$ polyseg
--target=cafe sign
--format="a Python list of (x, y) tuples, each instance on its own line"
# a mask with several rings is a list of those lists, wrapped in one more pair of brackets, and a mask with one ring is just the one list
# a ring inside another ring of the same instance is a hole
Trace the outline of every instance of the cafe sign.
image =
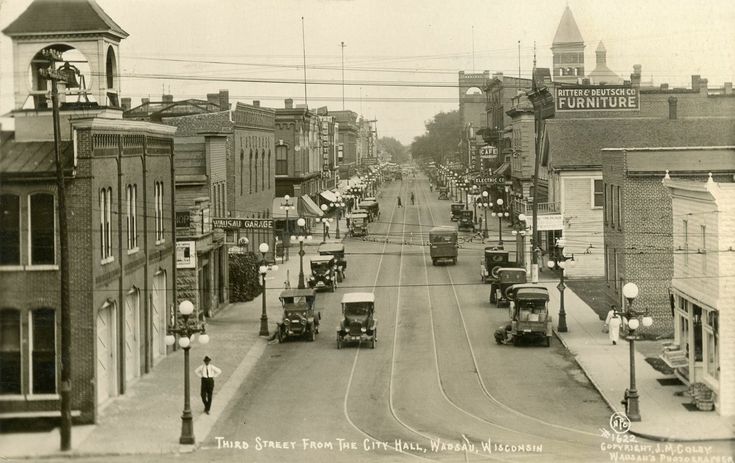
[(578, 87), (557, 87), (555, 90), (555, 97), (556, 111), (638, 111), (640, 108), (640, 94), (638, 88), (622, 86), (582, 86)]

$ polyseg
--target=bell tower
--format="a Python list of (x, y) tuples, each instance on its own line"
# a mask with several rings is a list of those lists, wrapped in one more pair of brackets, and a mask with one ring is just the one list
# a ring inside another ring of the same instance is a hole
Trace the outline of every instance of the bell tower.
[(551, 49), (553, 56), (553, 80), (557, 82), (563, 82), (576, 83), (585, 76), (584, 63), (584, 52), (585, 44), (570, 8), (566, 6), (560, 22), (554, 37)]
[(129, 35), (98, 6), (94, 0), (34, 0), (19, 17), (2, 31), (12, 39), (14, 60), (14, 94), (15, 110), (31, 109), (42, 110), (52, 107), (48, 98), (49, 83), (39, 76), (39, 70), (49, 65), (42, 57), (42, 51), (51, 48), (60, 52), (65, 63), (57, 63), (56, 69), (66, 66), (65, 75), (69, 76), (67, 83), (59, 86), (60, 100), (68, 102), (95, 103), (101, 107), (120, 108), (119, 43)]

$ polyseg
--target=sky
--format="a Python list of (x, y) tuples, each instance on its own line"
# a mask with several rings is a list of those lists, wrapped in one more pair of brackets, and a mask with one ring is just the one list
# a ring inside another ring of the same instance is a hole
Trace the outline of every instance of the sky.
[[(642, 64), (643, 81), (689, 87), (693, 73), (709, 79), (710, 88), (735, 80), (735, 11), (730, 0), (517, 0), (513, 2), (486, 0), (96, 0), (99, 5), (131, 36), (121, 42), (120, 57), (123, 96), (131, 97), (135, 107), (143, 96), (159, 101), (162, 92), (173, 94), (175, 99), (202, 98), (221, 89), (229, 89), (231, 102), (259, 100), (264, 107), (283, 107), (284, 98), (293, 98), (296, 104), (304, 103), (304, 48), (306, 60), (306, 100), (309, 106), (341, 110), (344, 90), (345, 107), (377, 122), (378, 135), (395, 137), (406, 145), (426, 130), (424, 124), (438, 112), (458, 109), (458, 71), (501, 73), (518, 76), (529, 77), (533, 64), (535, 42), (538, 67), (552, 67), (551, 42), (565, 7), (570, 6), (585, 42), (585, 65), (587, 74), (594, 68), (596, 47), (601, 39), (606, 46), (608, 67), (627, 80), (635, 64)], [(0, 34), (0, 116), (13, 109), (12, 50), (10, 38)], [(29, 5), (31, 0), (0, 0), (0, 28), (6, 27)], [(344, 88), (342, 84), (342, 51), (344, 55)], [(181, 80), (185, 76), (203, 80)]]

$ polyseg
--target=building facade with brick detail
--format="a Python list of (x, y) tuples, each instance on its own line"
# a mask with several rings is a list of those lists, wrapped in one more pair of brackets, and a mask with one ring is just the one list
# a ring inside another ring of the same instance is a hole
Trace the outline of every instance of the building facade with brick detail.
[(732, 306), (735, 296), (735, 190), (734, 183), (716, 183), (711, 176), (705, 183), (665, 178), (663, 184), (668, 190), (672, 203), (673, 255), (673, 275), (671, 287), (671, 299), (674, 322), (674, 342), (662, 356), (674, 367), (677, 376), (688, 384), (702, 382), (714, 392), (715, 409), (720, 415), (735, 416), (735, 311)]

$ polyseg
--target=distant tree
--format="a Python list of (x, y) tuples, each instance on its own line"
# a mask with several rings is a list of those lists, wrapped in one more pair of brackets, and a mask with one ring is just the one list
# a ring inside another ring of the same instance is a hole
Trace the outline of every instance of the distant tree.
[(390, 154), (392, 158), (392, 162), (399, 163), (403, 163), (408, 161), (408, 151), (407, 147), (403, 145), (396, 139), (392, 137), (383, 137), (378, 140), (378, 146), (380, 151), (384, 151)]
[(444, 155), (456, 153), (458, 146), (461, 131), (459, 114), (458, 110), (447, 112), (441, 112), (435, 115), (434, 118), (425, 123), (426, 131), (423, 135), (415, 137), (411, 145), (410, 150), (412, 157), (419, 162), (426, 162), (430, 161), (441, 162)]

